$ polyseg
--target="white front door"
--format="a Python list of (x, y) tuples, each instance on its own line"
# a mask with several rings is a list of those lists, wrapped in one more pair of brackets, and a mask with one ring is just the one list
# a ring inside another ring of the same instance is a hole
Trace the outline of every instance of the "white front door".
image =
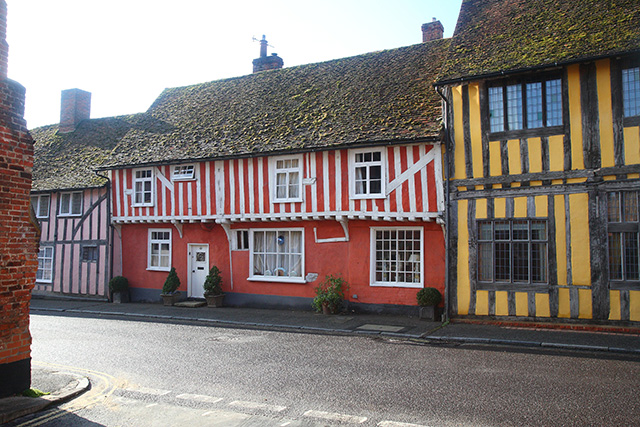
[(189, 288), (189, 297), (196, 298), (204, 298), (204, 282), (209, 270), (209, 249), (208, 245), (200, 244), (189, 244), (189, 264), (190, 272), (188, 288)]

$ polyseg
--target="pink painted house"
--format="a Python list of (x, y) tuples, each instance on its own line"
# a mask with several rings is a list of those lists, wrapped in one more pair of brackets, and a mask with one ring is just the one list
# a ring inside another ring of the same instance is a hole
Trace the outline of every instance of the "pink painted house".
[(131, 117), (120, 117), (90, 120), (90, 93), (75, 89), (62, 92), (61, 124), (41, 127), (30, 131), (35, 141), (31, 201), (42, 230), (38, 258), (38, 267), (34, 294), (78, 295), (105, 298), (109, 296), (107, 284), (110, 278), (120, 272), (119, 236), (111, 225), (109, 179), (95, 172), (95, 167), (101, 163), (120, 137), (130, 126)]

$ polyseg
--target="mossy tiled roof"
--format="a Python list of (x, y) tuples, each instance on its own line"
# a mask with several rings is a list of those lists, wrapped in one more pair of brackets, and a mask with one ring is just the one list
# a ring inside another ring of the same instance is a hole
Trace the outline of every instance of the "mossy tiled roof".
[(112, 167), (140, 164), (247, 155), (294, 150), (318, 149), (350, 144), (435, 138), (439, 135), (441, 114), (439, 97), (432, 87), (449, 45), (449, 40), (438, 40), (421, 44), (320, 63), (269, 71), (185, 87), (166, 89), (143, 116), (140, 125), (130, 129), (122, 139), (105, 165)]
[(123, 136), (132, 128), (136, 126), (141, 115), (132, 115), (82, 121), (74, 132), (62, 134), (58, 133), (58, 125), (53, 125), (41, 127), (29, 130), (34, 140), (34, 159), (32, 191), (44, 191), (98, 187), (105, 184), (106, 180), (100, 177), (94, 172), (107, 158), (112, 150)]
[(458, 21), (448, 56), (438, 79), (440, 83), (459, 79), (538, 67), (630, 52), (640, 52), (640, 0), (463, 0)]

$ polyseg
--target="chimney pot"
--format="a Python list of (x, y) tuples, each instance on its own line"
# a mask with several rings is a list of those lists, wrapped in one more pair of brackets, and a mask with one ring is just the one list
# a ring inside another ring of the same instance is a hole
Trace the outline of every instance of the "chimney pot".
[(423, 42), (426, 42), (443, 38), (444, 29), (442, 23), (434, 17), (431, 22), (423, 24), (422, 27), (423, 38)]
[(268, 43), (266, 39), (265, 34), (260, 41), (260, 57), (253, 60), (253, 73), (257, 73), (257, 72), (275, 69), (279, 69), (283, 67), (283, 60), (276, 53), (272, 53), (271, 56), (267, 56), (267, 49)]
[(90, 118), (91, 93), (78, 89), (68, 89), (61, 92), (61, 107), (59, 131), (61, 133), (67, 133), (75, 131), (78, 124), (82, 121)]

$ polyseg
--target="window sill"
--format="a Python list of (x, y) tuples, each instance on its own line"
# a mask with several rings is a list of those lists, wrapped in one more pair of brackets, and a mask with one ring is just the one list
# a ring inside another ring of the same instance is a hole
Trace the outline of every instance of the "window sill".
[(408, 283), (386, 282), (375, 282), (370, 284), (371, 287), (382, 287), (405, 288), (409, 288), (420, 289), (424, 287), (423, 284), (419, 283)]
[(372, 194), (370, 195), (350, 195), (349, 199), (356, 200), (361, 200), (380, 199), (385, 199), (388, 197), (384, 194)]
[(147, 267), (146, 271), (154, 271), (169, 272), (171, 269), (172, 268), (160, 267)]
[(272, 199), (272, 201), (271, 202), (275, 204), (278, 203), (299, 203), (303, 202), (303, 199), (301, 198), (298, 198), (294, 199)]
[(155, 205), (152, 203), (150, 204), (132, 204), (131, 207), (152, 207)]
[(53, 280), (45, 280), (39, 279), (41, 280), (36, 280), (35, 284), (52, 284), (53, 282)]
[(261, 282), (282, 283), (303, 284), (307, 283), (303, 277), (295, 278), (291, 278), (284, 276), (267, 276), (263, 277), (257, 276), (252, 276), (246, 279), (249, 281)]
[(82, 216), (82, 213), (75, 214), (71, 214), (65, 213), (66, 214), (59, 213), (58, 215), (59, 219), (61, 217), (78, 217)]

